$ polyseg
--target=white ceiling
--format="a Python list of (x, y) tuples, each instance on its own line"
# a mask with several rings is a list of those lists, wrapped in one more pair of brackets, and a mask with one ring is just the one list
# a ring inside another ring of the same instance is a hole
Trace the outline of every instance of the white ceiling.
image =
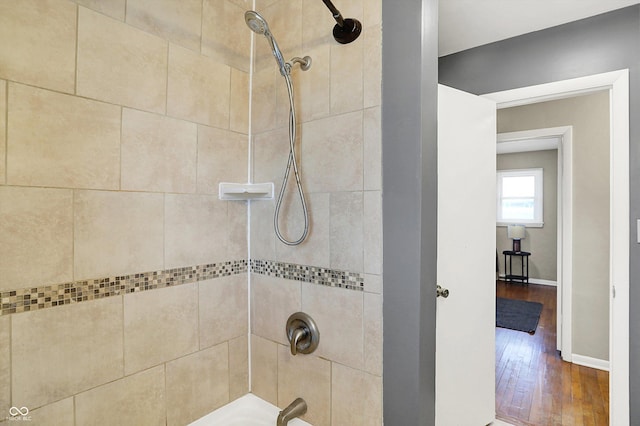
[(439, 0), (439, 57), (482, 45), (569, 22), (639, 3), (640, 0)]

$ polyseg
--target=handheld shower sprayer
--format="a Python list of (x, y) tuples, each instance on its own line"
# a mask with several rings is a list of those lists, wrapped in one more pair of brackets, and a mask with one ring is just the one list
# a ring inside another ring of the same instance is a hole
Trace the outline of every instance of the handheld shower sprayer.
[[(289, 153), (283, 181), (276, 204), (274, 216), (274, 227), (275, 233), (279, 240), (286, 245), (293, 246), (301, 244), (306, 238), (309, 232), (309, 216), (296, 159), (295, 152), (296, 130), (296, 118), (294, 97), (292, 80), (290, 74), (293, 65), (299, 64), (301, 69), (305, 71), (309, 69), (311, 65), (311, 59), (308, 55), (302, 58), (296, 57), (292, 58), (290, 62), (285, 61), (277, 43), (270, 31), (267, 23), (265, 19), (255, 11), (247, 11), (245, 14), (245, 22), (251, 30), (258, 34), (264, 35), (268, 41), (279, 68), (281, 74), (285, 79), (287, 87), (289, 102)], [(279, 220), (281, 207), (283, 202), (284, 196), (290, 173), (293, 168), (295, 180), (304, 217), (304, 228), (300, 237), (296, 240), (289, 240), (281, 233)]]
[(337, 23), (333, 29), (333, 36), (336, 41), (341, 44), (347, 44), (357, 39), (361, 33), (362, 29), (362, 25), (358, 20), (349, 18), (344, 19), (338, 10), (330, 0), (323, 0), (324, 4), (328, 7)]
[(280, 72), (283, 76), (287, 75), (289, 71), (285, 61), (277, 43), (270, 31), (267, 23), (265, 19), (255, 11), (247, 11), (245, 14), (245, 21), (249, 28), (257, 34), (264, 35), (269, 43), (273, 54), (279, 66)]
[(292, 66), (297, 63), (301, 64), (301, 69), (307, 71), (311, 65), (311, 58), (307, 56), (300, 58), (296, 57), (291, 60), (291, 62), (286, 62), (276, 41), (270, 31), (266, 20), (261, 15), (254, 11), (247, 11), (245, 14), (245, 21), (248, 27), (257, 34), (264, 35), (267, 40), (268, 41), (279, 68), (281, 75), (285, 76), (289, 74)]

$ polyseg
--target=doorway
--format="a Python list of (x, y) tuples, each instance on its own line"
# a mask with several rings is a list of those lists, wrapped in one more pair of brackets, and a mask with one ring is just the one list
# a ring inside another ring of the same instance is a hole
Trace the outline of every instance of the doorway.
[[(534, 335), (496, 328), (496, 413), (501, 418), (543, 424), (552, 419), (561, 419), (567, 424), (584, 419), (584, 423), (607, 424), (609, 409), (608, 396), (609, 314), (608, 310), (609, 236), (609, 94), (607, 90), (574, 97), (501, 110), (498, 114), (498, 131), (509, 131), (498, 135), (498, 169), (509, 184), (519, 179), (508, 179), (511, 174), (525, 175), (534, 169), (540, 172), (541, 185), (533, 204), (540, 198), (544, 214), (537, 223), (533, 219), (533, 208), (504, 212), (528, 220), (525, 237), (521, 242), (522, 250), (531, 253), (528, 285), (497, 281), (497, 296), (540, 303), (543, 309)], [(505, 228), (498, 226), (496, 230), (498, 253), (511, 249), (511, 240), (507, 238)], [(556, 319), (557, 314), (571, 312), (573, 290), (577, 296), (573, 313)], [(563, 229), (574, 231), (575, 244), (570, 235), (563, 239)], [(538, 127), (571, 123), (571, 127), (545, 128)], [(572, 350), (572, 322), (576, 341)], [(535, 190), (529, 186), (519, 189), (526, 192)], [(573, 262), (570, 255), (574, 246), (576, 255)], [(575, 282), (569, 276), (575, 268)], [(569, 182), (574, 175), (575, 187)], [(568, 253), (563, 257), (563, 246)]]
[(482, 96), (496, 102), (498, 109), (530, 104), (548, 100), (560, 99), (601, 90), (608, 90), (610, 94), (610, 110), (611, 114), (610, 133), (610, 214), (609, 281), (611, 293), (609, 299), (609, 350), (610, 372), (609, 380), (610, 398), (610, 424), (627, 424), (629, 416), (629, 348), (628, 342), (629, 330), (629, 316), (629, 249), (628, 245), (629, 227), (629, 203), (628, 199), (629, 187), (629, 114), (629, 88), (628, 69), (608, 73), (489, 94)]
[[(551, 248), (556, 252), (555, 266), (555, 277), (551, 280), (532, 280), (539, 284), (551, 284), (557, 287), (556, 304), (557, 308), (556, 329), (557, 342), (555, 347), (565, 356), (569, 356), (572, 352), (572, 329), (571, 325), (573, 268), (573, 251), (570, 243), (573, 239), (573, 227), (572, 223), (573, 207), (573, 126), (567, 126), (540, 128), (532, 130), (499, 133), (497, 138), (498, 146), (497, 150), (498, 154), (507, 153), (519, 153), (535, 151), (553, 150), (557, 151), (557, 163), (553, 178), (558, 182), (555, 191), (557, 195), (555, 201), (556, 207), (556, 216), (553, 225), (556, 230), (556, 246)], [(562, 358), (570, 362), (571, 358)], [(538, 245), (537, 249), (545, 247)], [(551, 260), (548, 255), (546, 260)], [(566, 320), (562, 321), (565, 314)]]

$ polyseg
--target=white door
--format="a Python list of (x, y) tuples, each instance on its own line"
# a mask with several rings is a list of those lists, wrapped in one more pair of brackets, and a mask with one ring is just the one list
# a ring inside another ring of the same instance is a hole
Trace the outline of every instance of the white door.
[(438, 97), (438, 245), (437, 276), (438, 284), (449, 291), (448, 298), (438, 297), (436, 335), (436, 426), (462, 426), (487, 425), (495, 420), (495, 282), (496, 158), (496, 104), (486, 99), (444, 86), (439, 85)]

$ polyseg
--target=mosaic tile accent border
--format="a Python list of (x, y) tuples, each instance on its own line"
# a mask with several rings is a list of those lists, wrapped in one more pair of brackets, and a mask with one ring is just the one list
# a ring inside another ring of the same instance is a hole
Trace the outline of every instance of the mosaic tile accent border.
[(249, 272), (270, 276), (315, 284), (364, 292), (364, 278), (363, 274), (312, 266), (265, 260), (237, 260), (231, 261), (175, 268), (164, 270), (70, 282), (66, 283), (4, 291), (0, 291), (0, 316), (66, 305), (114, 296), (174, 286)]
[(353, 290), (364, 291), (364, 278), (363, 274), (312, 266), (303, 265), (267, 260), (250, 260), (250, 267), (251, 272), (264, 275), (305, 282), (309, 283)]
[(247, 260), (239, 260), (175, 268), (164, 270), (88, 280), (81, 280), (73, 282), (5, 291), (0, 292), (0, 316), (81, 302), (113, 296), (173, 286), (244, 273), (248, 271)]

